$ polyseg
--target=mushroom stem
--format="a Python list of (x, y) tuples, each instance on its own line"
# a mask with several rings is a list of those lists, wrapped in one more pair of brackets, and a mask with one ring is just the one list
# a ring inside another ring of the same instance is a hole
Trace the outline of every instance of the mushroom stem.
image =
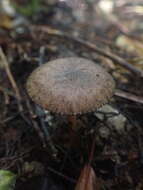
[(77, 119), (76, 115), (68, 115), (67, 118), (67, 120), (70, 126), (69, 129), (69, 147), (66, 153), (65, 157), (63, 161), (63, 163), (61, 167), (61, 171), (63, 169), (66, 161), (71, 150), (72, 146), (74, 143), (75, 140), (76, 142), (77, 134), (74, 132), (78, 129), (76, 129), (77, 125)]
[(69, 117), (68, 115), (68, 120), (70, 124), (72, 129), (74, 130), (72, 131), (76, 131), (77, 129), (77, 119), (76, 115), (70, 115)]
[(94, 135), (91, 148), (89, 155), (89, 159), (88, 164), (90, 165), (92, 162), (94, 155), (95, 150), (96, 140), (95, 135)]

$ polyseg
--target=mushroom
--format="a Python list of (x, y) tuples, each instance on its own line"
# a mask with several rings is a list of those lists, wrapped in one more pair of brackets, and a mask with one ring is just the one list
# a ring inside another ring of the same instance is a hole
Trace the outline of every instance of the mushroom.
[(29, 95), (33, 101), (42, 107), (54, 113), (64, 114), (68, 115), (72, 123), (74, 130), (76, 126), (76, 115), (94, 111), (96, 110), (104, 104), (108, 102), (113, 95), (115, 86), (115, 83), (111, 75), (106, 72), (102, 67), (89, 60), (83, 58), (75, 57), (69, 57), (67, 58), (62, 58), (51, 61), (40, 66), (32, 72), (27, 81), (26, 87)]

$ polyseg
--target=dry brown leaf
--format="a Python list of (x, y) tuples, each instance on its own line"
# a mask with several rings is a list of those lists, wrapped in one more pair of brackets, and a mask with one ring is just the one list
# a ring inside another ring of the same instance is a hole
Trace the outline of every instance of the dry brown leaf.
[(124, 35), (121, 35), (117, 38), (116, 43), (117, 45), (122, 48), (129, 52), (131, 52), (135, 53), (139, 56), (142, 57), (143, 53), (143, 44), (141, 40), (141, 42), (137, 40), (131, 38)]
[(81, 172), (80, 176), (78, 180), (77, 185), (76, 184), (75, 190), (100, 190), (100, 186), (98, 180), (94, 171), (92, 167), (88, 164), (86, 165), (85, 165)]
[(11, 29), (13, 24), (12, 21), (11, 17), (5, 14), (1, 14), (0, 12), (1, 23), (0, 21), (0, 28)]

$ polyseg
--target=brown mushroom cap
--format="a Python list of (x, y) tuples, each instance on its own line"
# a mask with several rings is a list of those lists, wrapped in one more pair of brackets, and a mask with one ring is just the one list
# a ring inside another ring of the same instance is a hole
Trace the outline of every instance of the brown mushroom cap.
[(77, 114), (89, 112), (93, 111), (100, 107), (104, 104), (107, 103), (113, 94), (114, 89), (115, 85), (114, 81), (110, 75), (100, 66), (86, 59), (74, 57), (64, 58), (51, 61), (39, 67), (33, 71), (28, 80), (26, 86), (27, 86), (27, 90), (32, 100), (44, 108), (52, 112), (64, 114)]

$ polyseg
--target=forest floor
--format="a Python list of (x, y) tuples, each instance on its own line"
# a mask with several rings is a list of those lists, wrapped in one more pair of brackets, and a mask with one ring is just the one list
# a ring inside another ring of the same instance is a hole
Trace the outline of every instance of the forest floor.
[[(34, 9), (28, 8), (19, 1), (15, 1), (19, 7), (12, 8), (14, 16), (7, 12), (1, 13), (3, 20), (0, 25), (0, 168), (14, 172), (17, 175), (16, 190), (47, 190), (74, 190), (76, 185), (76, 190), (82, 190), (78, 185), (80, 173), (88, 172), (82, 170), (88, 161), (91, 149), (95, 140), (95, 149), (92, 158), (91, 166), (94, 172), (95, 187), (91, 186), (89, 190), (98, 189), (139, 190), (143, 190), (143, 22), (143, 3), (140, 1), (134, 3), (130, 0), (123, 1), (119, 0), (115, 1), (97, 0), (86, 1), (82, 0), (76, 1), (52, 1), (43, 1)], [(113, 77), (116, 83), (116, 88), (115, 93), (109, 104), (100, 110), (90, 113), (77, 116), (77, 122), (78, 128), (75, 141), (71, 144), (72, 139), (70, 131), (70, 125), (67, 121), (67, 117), (51, 113), (38, 107), (30, 99), (26, 91), (25, 85), (28, 77), (33, 70), (40, 65), (54, 59), (71, 56), (78, 57), (82, 57), (96, 62), (106, 69)], [(86, 183), (90, 183), (86, 178)]]

